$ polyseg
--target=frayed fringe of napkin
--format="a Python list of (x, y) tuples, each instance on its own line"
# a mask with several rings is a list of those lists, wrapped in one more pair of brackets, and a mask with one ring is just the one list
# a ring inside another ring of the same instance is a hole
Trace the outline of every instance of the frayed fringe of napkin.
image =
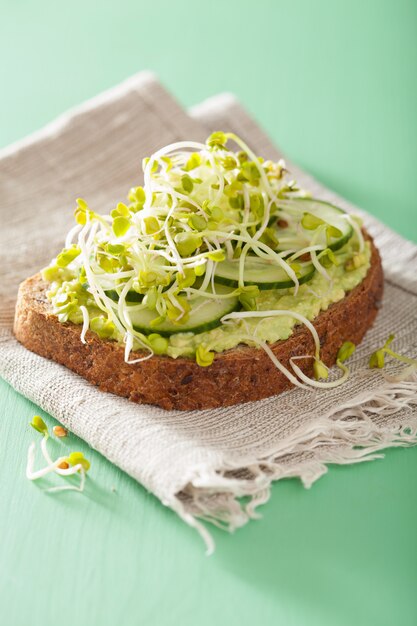
[(213, 553), (215, 545), (212, 535), (203, 522), (208, 522), (230, 532), (261, 516), (255, 509), (269, 500), (272, 481), (298, 476), (307, 489), (327, 471), (327, 464), (350, 464), (384, 458), (380, 451), (389, 447), (407, 447), (417, 444), (417, 415), (388, 431), (386, 427), (378, 427), (370, 418), (387, 418), (402, 410), (417, 406), (417, 375), (414, 371), (406, 380), (396, 380), (387, 376), (384, 385), (379, 389), (362, 393), (353, 400), (340, 406), (331, 413), (313, 422), (310, 427), (279, 442), (278, 446), (268, 457), (249, 459), (246, 465), (237, 467), (225, 467), (215, 472), (198, 474), (175, 497), (169, 505), (185, 522), (198, 531), (206, 545), (208, 555)]

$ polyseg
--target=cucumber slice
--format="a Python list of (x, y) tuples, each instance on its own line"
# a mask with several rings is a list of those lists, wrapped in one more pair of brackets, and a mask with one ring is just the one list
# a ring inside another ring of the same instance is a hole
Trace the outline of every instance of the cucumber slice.
[(307, 198), (300, 198), (301, 206), (306, 206), (305, 211), (318, 217), (327, 223), (341, 231), (341, 236), (337, 237), (331, 237), (330, 241), (327, 243), (327, 247), (334, 251), (338, 250), (346, 244), (353, 234), (353, 229), (346, 219), (341, 217), (347, 213), (338, 207), (325, 201)]
[[(126, 302), (131, 303), (136, 303), (141, 302), (145, 294), (141, 294), (135, 291), (132, 290), (127, 293), (126, 300)], [(107, 296), (113, 300), (113, 301), (118, 302), (119, 298), (119, 295), (116, 290), (108, 290), (105, 292)]]
[[(151, 326), (150, 322), (159, 316), (157, 312), (146, 309), (131, 312), (131, 318), (133, 327), (138, 331), (146, 335), (153, 333), (157, 333), (163, 336), (168, 337), (173, 334), (189, 332), (196, 334), (202, 333), (221, 325), (221, 318), (225, 315), (239, 309), (240, 305), (238, 298), (234, 296), (228, 298), (214, 299), (201, 296), (192, 301), (192, 309), (186, 322), (181, 324), (176, 324), (168, 320), (162, 322), (156, 326)], [(216, 290), (217, 293), (224, 294), (232, 291), (220, 285)]]
[[(310, 213), (332, 226), (336, 228), (341, 232), (340, 236), (334, 236), (328, 241), (324, 234), (321, 241), (317, 241), (324, 244), (329, 248), (334, 251), (338, 250), (344, 246), (353, 235), (353, 229), (346, 219), (342, 217), (347, 213), (335, 205), (324, 201), (311, 198), (295, 198), (290, 201), (292, 206), (300, 210), (300, 215), (299, 222), (302, 218), (301, 210), (304, 213)], [(280, 230), (277, 236), (279, 240), (280, 234), (286, 236), (296, 234), (293, 221), (288, 229)], [(314, 232), (302, 228), (301, 224), (299, 226), (305, 234)], [(286, 247), (279, 247), (279, 251), (284, 251)]]
[[(274, 262), (257, 257), (249, 256), (245, 258), (244, 279), (245, 285), (257, 285), (261, 290), (290, 288), (294, 286), (294, 282), (283, 269)], [(226, 260), (217, 264), (215, 278), (216, 282), (233, 287), (238, 287), (239, 267), (239, 259), (234, 260)], [(311, 279), (315, 272), (314, 266), (311, 262), (300, 263), (300, 269), (297, 273), (299, 276), (299, 284), (304, 283)]]

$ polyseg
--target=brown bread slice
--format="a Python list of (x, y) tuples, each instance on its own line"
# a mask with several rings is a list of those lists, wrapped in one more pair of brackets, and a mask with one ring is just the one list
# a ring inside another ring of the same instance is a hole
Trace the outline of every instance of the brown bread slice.
[[(29, 350), (64, 365), (103, 390), (126, 397), (135, 402), (158, 405), (166, 409), (190, 410), (226, 406), (260, 399), (280, 393), (292, 387), (287, 378), (279, 372), (262, 349), (240, 346), (217, 355), (211, 366), (202, 368), (190, 359), (155, 356), (143, 362), (131, 365), (124, 362), (124, 349), (114, 341), (102, 340), (88, 330), (85, 345), (80, 342), (81, 326), (70, 323), (61, 324), (51, 312), (46, 296), (47, 285), (38, 274), (22, 282), (19, 290), (14, 327), (16, 338)], [(364, 280), (340, 301), (332, 305), (313, 321), (320, 337), (322, 359), (329, 366), (334, 365), (339, 347), (346, 340), (358, 344), (373, 323), (381, 302), (383, 290), (383, 273), (379, 254), (372, 241), (371, 266)], [(304, 326), (298, 325), (290, 338), (273, 344), (272, 349), (277, 358), (289, 368), (289, 357), (315, 353), (311, 334)], [(312, 376), (312, 359), (297, 362), (307, 375)], [(131, 359), (140, 355), (132, 353)]]

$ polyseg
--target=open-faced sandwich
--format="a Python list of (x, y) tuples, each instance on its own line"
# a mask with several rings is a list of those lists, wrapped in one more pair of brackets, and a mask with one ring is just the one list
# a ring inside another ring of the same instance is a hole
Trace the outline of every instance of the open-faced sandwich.
[[(258, 157), (238, 136), (217, 131), (203, 144), (185, 140), (162, 148), (143, 162), (144, 186), (131, 188), (127, 204), (119, 203), (108, 216), (98, 213), (83, 200), (78, 198), (74, 228), (69, 232), (62, 252), (41, 272), (20, 285), (14, 329), (17, 339), (30, 350), (64, 365), (102, 389), (139, 402), (179, 409), (204, 409), (260, 399), (286, 390), (295, 385), (328, 388), (343, 383), (348, 372), (344, 362), (375, 319), (382, 295), (383, 277), (379, 253), (357, 217), (301, 191), (290, 177), (283, 161), (273, 162)], [(328, 368), (336, 363), (340, 367), (329, 376)]]

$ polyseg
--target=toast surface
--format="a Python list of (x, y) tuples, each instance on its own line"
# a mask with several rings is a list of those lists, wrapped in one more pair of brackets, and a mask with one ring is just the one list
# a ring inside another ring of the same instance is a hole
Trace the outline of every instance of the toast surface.
[[(186, 358), (175, 359), (165, 356), (155, 356), (137, 364), (127, 364), (124, 360), (124, 348), (114, 341), (102, 340), (94, 333), (87, 331), (85, 345), (80, 340), (81, 326), (70, 323), (61, 323), (52, 313), (46, 296), (47, 286), (39, 273), (21, 283), (19, 288), (14, 327), (15, 337), (28, 349), (65, 366), (83, 377), (103, 391), (111, 392), (136, 402), (157, 405), (167, 409), (190, 410), (226, 406), (261, 399), (290, 389), (293, 385), (274, 365), (263, 350), (242, 345), (217, 355), (210, 367), (201, 367), (193, 360)], [(371, 265), (364, 280), (341, 300), (319, 314), (313, 322), (320, 338), (322, 360), (328, 367), (335, 363), (338, 350), (344, 341), (360, 342), (374, 321), (381, 303), (383, 288), (383, 273), (379, 253), (371, 240), (372, 250)], [(289, 359), (294, 356), (314, 353), (314, 344), (311, 334), (304, 326), (298, 325), (287, 340), (277, 342), (270, 347), (284, 366), (289, 367)], [(313, 374), (312, 359), (303, 359), (297, 363), (309, 377)], [(139, 353), (131, 353), (130, 358), (139, 357)]]

